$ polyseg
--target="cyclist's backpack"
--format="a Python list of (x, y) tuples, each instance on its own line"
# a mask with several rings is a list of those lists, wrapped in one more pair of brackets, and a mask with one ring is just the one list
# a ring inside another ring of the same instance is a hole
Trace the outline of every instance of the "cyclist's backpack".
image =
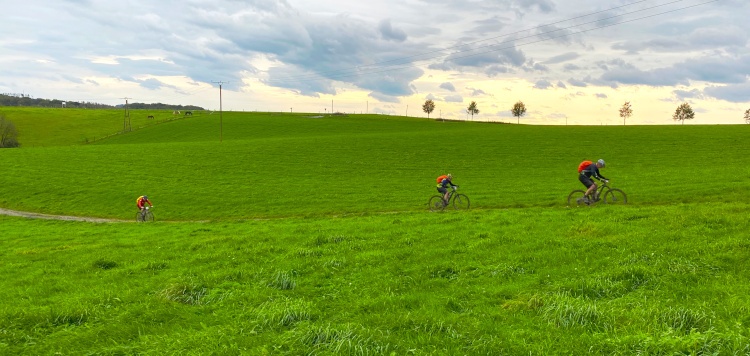
[(437, 183), (441, 183), (443, 180), (448, 178), (448, 176), (446, 175), (442, 175), (438, 177), (437, 178)]
[(578, 173), (580, 173), (594, 162), (587, 160), (584, 161), (579, 164), (578, 171)]

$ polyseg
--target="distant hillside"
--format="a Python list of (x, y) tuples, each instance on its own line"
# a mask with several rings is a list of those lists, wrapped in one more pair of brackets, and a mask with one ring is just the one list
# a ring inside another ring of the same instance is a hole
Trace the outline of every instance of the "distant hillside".
[[(49, 99), (33, 98), (29, 95), (23, 94), (0, 94), (0, 106), (29, 107), (58, 108), (64, 107), (71, 108), (122, 108), (126, 105), (122, 104), (113, 106), (105, 104), (89, 102), (66, 101), (57, 99)], [(205, 110), (201, 107), (192, 105), (174, 105), (159, 103), (150, 104), (140, 103), (131, 103), (127, 106), (131, 109), (172, 110)]]

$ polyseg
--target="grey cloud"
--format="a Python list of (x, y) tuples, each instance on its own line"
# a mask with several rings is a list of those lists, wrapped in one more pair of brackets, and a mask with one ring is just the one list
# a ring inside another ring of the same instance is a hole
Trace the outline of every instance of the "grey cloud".
[(596, 98), (605, 99), (609, 97), (605, 94), (601, 93), (598, 93), (594, 96), (598, 97)]
[(547, 80), (540, 80), (535, 83), (534, 88), (539, 89), (547, 89), (554, 86), (552, 84)]
[(557, 86), (557, 87), (565, 89), (567, 89), (567, 87), (562, 81), (558, 81)]
[(702, 91), (695, 89), (688, 91), (681, 90), (677, 90), (673, 91), (673, 92), (677, 98), (681, 101), (685, 101), (686, 99), (703, 98), (704, 96)]
[(532, 67), (533, 70), (541, 72), (549, 72), (549, 67), (546, 66), (540, 63), (535, 63)]
[(581, 70), (581, 67), (577, 65), (573, 64), (567, 64), (563, 66), (563, 69), (568, 72), (570, 72), (574, 71)]
[(448, 82), (447, 82), (440, 84), (439, 88), (445, 89), (452, 92), (455, 92), (455, 87), (452, 83)]
[(408, 38), (405, 32), (401, 30), (393, 28), (390, 20), (384, 20), (379, 24), (378, 29), (383, 39), (396, 41), (397, 42), (403, 42)]
[(498, 16), (494, 16), (488, 19), (480, 20), (475, 22), (476, 26), (470, 32), (475, 35), (496, 34), (505, 27), (508, 21), (507, 19)]
[(556, 64), (565, 62), (573, 60), (578, 58), (581, 56), (577, 53), (573, 52), (570, 52), (552, 57), (542, 63), (549, 64)]
[(541, 12), (546, 13), (550, 13), (555, 9), (555, 5), (552, 1), (548, 0), (517, 0), (515, 1), (522, 9), (528, 9), (537, 8)]
[(735, 103), (743, 103), (750, 102), (750, 82), (743, 83), (730, 85), (709, 87), (704, 90), (705, 94), (715, 98)]
[(319, 93), (326, 94), (335, 94), (335, 90), (330, 80), (321, 77), (313, 73), (303, 71), (293, 66), (288, 66), (284, 67), (277, 67), (269, 69), (269, 79), (265, 80), (267, 85), (289, 89), (297, 92), (303, 95), (315, 97), (319, 97)]
[(544, 25), (537, 28), (537, 36), (542, 39), (546, 41), (551, 41), (562, 44), (568, 45), (573, 43), (572, 31), (568, 29), (553, 25)]
[(487, 93), (480, 89), (470, 88), (465, 88), (472, 92), (471, 95), (473, 97), (482, 95), (486, 95)]
[(612, 70), (601, 75), (602, 80), (615, 82), (623, 84), (642, 84), (656, 86), (688, 85), (691, 80), (728, 84), (744, 83), (750, 70), (750, 55), (740, 57), (720, 56), (707, 56), (688, 60), (666, 68), (660, 68), (648, 71), (631, 68), (621, 68)]
[(496, 76), (499, 74), (511, 73), (511, 69), (509, 67), (500, 65), (495, 65), (497, 66), (491, 66), (486, 68), (485, 70), (485, 74), (490, 77), (492, 77)]
[(446, 57), (442, 63), (436, 63), (429, 66), (430, 69), (453, 70), (460, 70), (463, 68), (479, 68), (484, 70), (487, 75), (491, 76), (500, 73), (506, 73), (508, 70), (508, 66), (518, 67), (519, 68), (523, 66), (526, 60), (525, 55), (512, 44), (504, 43), (497, 47), (485, 46), (480, 47), (469, 45), (467, 49), (452, 54)]
[(685, 34), (677, 34), (670, 36), (664, 36), (646, 41), (629, 41), (618, 43), (612, 46), (613, 49), (626, 51), (629, 53), (637, 53), (648, 50), (659, 52), (675, 52), (692, 51), (704, 49), (711, 50), (726, 47), (744, 47), (748, 42), (747, 29), (743, 29), (732, 25), (729, 26), (720, 24), (715, 27), (710, 28), (700, 27), (695, 29), (691, 29), (689, 33)]
[(152, 78), (153, 79), (148, 79), (140, 82), (140, 85), (145, 88), (154, 90), (157, 89), (161, 88), (165, 84), (160, 81)]
[(589, 85), (585, 82), (574, 78), (571, 78), (567, 80), (569, 84), (575, 87), (586, 87)]

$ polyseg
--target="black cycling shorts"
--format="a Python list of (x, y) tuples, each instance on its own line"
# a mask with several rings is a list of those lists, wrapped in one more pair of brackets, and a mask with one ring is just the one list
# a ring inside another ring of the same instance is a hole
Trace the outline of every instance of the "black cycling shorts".
[(444, 194), (448, 192), (447, 188), (443, 187), (437, 187), (437, 189), (440, 193)]
[(584, 174), (579, 174), (579, 181), (584, 184), (585, 188), (589, 188), (596, 183), (589, 177), (588, 177)]

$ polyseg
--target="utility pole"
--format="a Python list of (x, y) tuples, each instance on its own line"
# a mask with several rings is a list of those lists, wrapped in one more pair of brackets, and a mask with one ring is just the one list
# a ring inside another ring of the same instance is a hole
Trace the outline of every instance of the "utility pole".
[(222, 81), (215, 81), (212, 83), (215, 83), (219, 84), (220, 94), (220, 142), (223, 142), (223, 117), (222, 96), (222, 85), (225, 83)]
[[(127, 128), (129, 123), (129, 118), (128, 103), (128, 99), (132, 99), (131, 98), (126, 97), (121, 99), (123, 99), (126, 101), (124, 118), (123, 127), (123, 133), (126, 132), (127, 132)], [(132, 130), (132, 125), (131, 128)]]

